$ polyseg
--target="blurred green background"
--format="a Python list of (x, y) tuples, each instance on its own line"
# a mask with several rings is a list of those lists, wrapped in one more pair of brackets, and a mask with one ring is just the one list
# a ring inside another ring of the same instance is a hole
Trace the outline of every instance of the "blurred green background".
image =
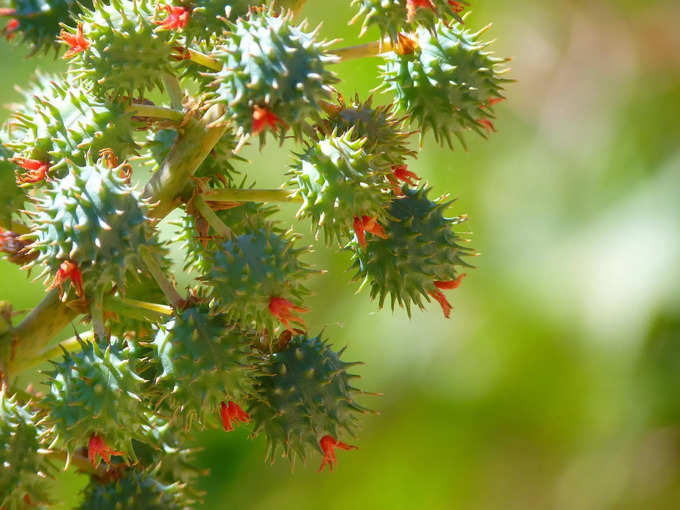
[[(468, 213), (474, 246), (483, 254), (460, 288), (449, 294), (455, 308), (451, 321), (444, 319), (436, 302), (409, 320), (404, 311), (377, 310), (365, 293), (354, 295), (348, 255), (318, 248), (313, 261), (330, 272), (314, 280), (308, 323), (340, 345), (348, 345), (347, 359), (363, 360), (361, 387), (384, 393), (381, 398), (366, 397), (363, 402), (382, 414), (365, 417), (357, 451), (340, 453), (336, 472), (317, 474), (319, 458), (291, 472), (285, 460), (273, 466), (264, 465), (264, 440), (249, 440), (244, 427), (233, 433), (208, 432), (196, 439), (205, 447), (198, 459), (211, 473), (202, 479), (206, 509), (527, 509), (662, 509), (680, 506), (680, 55), (680, 7), (676, 1), (583, 1), (472, 0), (473, 10), (466, 24), (477, 29), (492, 21), (497, 54), (513, 57), (509, 101), (498, 106), (497, 134), (488, 141), (471, 139), (470, 152), (441, 150), (428, 139), (412, 168), (441, 192), (459, 198), (451, 213)], [(34, 68), (61, 70), (63, 62), (45, 58), (24, 59), (25, 49), (0, 42), (0, 99), (7, 104), (20, 98), (12, 86), (28, 84)], [(355, 44), (358, 26), (345, 26), (354, 11), (345, 0), (310, 0), (303, 13), (314, 23), (324, 20), (323, 34)], [(39, 301), (44, 288), (8, 263), (0, 261), (0, 300), (10, 300), (17, 309), (28, 309)], [(285, 150), (268, 149), (260, 153), (250, 149), (251, 174), (262, 185), (279, 185), (290, 158)], [(375, 59), (338, 65), (343, 94), (366, 93), (378, 83)], [(59, 484), (60, 509), (75, 503), (86, 478), (68, 474)]]

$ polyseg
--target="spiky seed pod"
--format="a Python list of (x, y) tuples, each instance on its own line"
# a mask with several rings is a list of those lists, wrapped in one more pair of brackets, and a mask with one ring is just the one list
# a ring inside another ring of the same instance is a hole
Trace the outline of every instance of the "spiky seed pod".
[(141, 402), (140, 393), (144, 381), (130, 369), (130, 349), (114, 337), (109, 340), (102, 340), (92, 343), (81, 342), (81, 351), (72, 353), (65, 352), (61, 360), (53, 363), (54, 369), (47, 372), (49, 392), (42, 401), (49, 410), (47, 423), (55, 445), (66, 450), (70, 454), (79, 447), (86, 446), (93, 435), (101, 437), (108, 446), (130, 458), (135, 459), (132, 439), (144, 440), (145, 409)]
[(7, 510), (18, 510), (26, 508), (27, 500), (36, 505), (49, 503), (50, 490), (48, 477), (55, 471), (53, 466), (39, 450), (45, 446), (41, 442), (44, 431), (38, 424), (38, 415), (27, 405), (23, 406), (18, 403), (15, 396), (9, 396), (5, 387), (0, 390), (0, 508)]
[(15, 171), (16, 165), (10, 161), (14, 157), (14, 153), (10, 148), (6, 146), (7, 140), (7, 135), (4, 129), (0, 131), (0, 223), (10, 227), (13, 215), (17, 214), (23, 207), (26, 197), (25, 191), (20, 188), (17, 184)]
[[(155, 3), (150, 0), (113, 0), (109, 3), (99, 0), (95, 0), (93, 10), (85, 9), (77, 19), (78, 24), (82, 27), (82, 33), (87, 43), (85, 48), (74, 53), (70, 59), (71, 66), (70, 70), (77, 80), (84, 80), (91, 84), (95, 93), (99, 96), (110, 93), (116, 96), (131, 96), (137, 92), (141, 97), (146, 92), (162, 85), (162, 79), (165, 73), (172, 73), (172, 42), (175, 31), (163, 30), (156, 30), (155, 17)], [(76, 29), (68, 29), (71, 36), (78, 37)]]
[(374, 165), (374, 157), (365, 152), (366, 139), (355, 139), (351, 130), (339, 136), (335, 132), (330, 136), (319, 140), (298, 156), (289, 173), (293, 176), (288, 184), (296, 189), (294, 195), (303, 198), (303, 203), (296, 215), (300, 218), (310, 218), (316, 235), (322, 229), (326, 243), (330, 244), (336, 241), (341, 243), (350, 237), (355, 218), (365, 216), (377, 219), (378, 223), (384, 222), (386, 211), (390, 201), (390, 196), (387, 189), (385, 168)]
[(79, 269), (83, 279), (86, 294), (96, 296), (115, 285), (124, 286), (126, 274), (142, 266), (139, 250), (146, 249), (158, 254), (160, 250), (150, 225), (147, 221), (147, 205), (136, 191), (120, 176), (121, 168), (108, 168), (100, 162), (86, 167), (71, 167), (67, 176), (49, 185), (45, 190), (44, 196), (36, 200), (37, 211), (33, 225), (34, 242), (32, 246), (39, 254), (36, 264), (44, 265), (47, 277), (54, 276), (65, 261), (73, 262)]
[(373, 96), (364, 102), (360, 102), (358, 95), (348, 103), (340, 95), (337, 107), (333, 108), (328, 116), (317, 125), (317, 129), (321, 134), (321, 138), (331, 136), (335, 130), (337, 135), (343, 135), (351, 130), (353, 139), (366, 139), (363, 150), (374, 157), (373, 162), (374, 166), (387, 167), (403, 164), (406, 157), (416, 157), (416, 152), (408, 148), (408, 139), (412, 133), (403, 129), (404, 119), (395, 116), (393, 105), (373, 106)]
[(278, 232), (270, 224), (258, 230), (225, 241), (215, 253), (210, 264), (210, 269), (204, 279), (204, 284), (210, 287), (210, 297), (221, 311), (227, 315), (228, 320), (246, 328), (252, 327), (253, 323), (259, 332), (266, 330), (273, 332), (279, 322), (270, 310), (271, 298), (283, 299), (300, 306), (303, 296), (309, 293), (301, 281), (313, 271), (299, 257), (309, 249), (298, 249), (294, 247), (295, 236), (290, 232), (283, 234)]
[(217, 419), (219, 406), (223, 400), (242, 400), (250, 388), (254, 374), (248, 335), (243, 331), (226, 323), (224, 316), (218, 315), (206, 306), (198, 305), (180, 312), (170, 321), (160, 327), (153, 342), (155, 355), (160, 361), (163, 371), (155, 380), (153, 390), (158, 396), (158, 404), (172, 413), (172, 418), (180, 422), (188, 431), (194, 423), (203, 426)]
[(58, 52), (60, 47), (57, 43), (57, 37), (63, 24), (71, 25), (73, 22), (72, 18), (76, 17), (81, 11), (81, 6), (91, 7), (93, 1), (89, 0), (76, 1), (72, 0), (13, 0), (8, 4), (15, 10), (13, 17), (17, 22), (16, 26), (5, 29), (4, 35), (9, 39), (15, 39), (17, 34), (21, 36), (21, 42), (30, 44), (30, 56), (42, 51), (46, 52), (53, 48)]
[(395, 199), (391, 204), (388, 215), (389, 220), (385, 225), (386, 239), (373, 238), (363, 248), (356, 239), (351, 244), (354, 254), (355, 280), (361, 280), (365, 283), (370, 282), (372, 299), (378, 298), (380, 307), (384, 304), (386, 296), (390, 295), (392, 308), (396, 303), (405, 308), (410, 316), (412, 303), (423, 309), (423, 298), (429, 301), (431, 296), (439, 291), (434, 282), (445, 282), (457, 280), (460, 268), (473, 267), (463, 258), (474, 254), (474, 250), (461, 244), (462, 238), (451, 228), (466, 220), (465, 216), (448, 218), (443, 215), (450, 203), (441, 200), (431, 201), (427, 196), (429, 188), (409, 189), (406, 185), (402, 189), (403, 197)]
[[(206, 74), (203, 80), (210, 104), (223, 104), (226, 110), (224, 120), (233, 120), (240, 136), (260, 132), (260, 141), (264, 141), (266, 131), (254, 123), (255, 111), (266, 111), (270, 116), (270, 123), (292, 128), (294, 135), (299, 138), (308, 127), (308, 121), (317, 121), (320, 117), (319, 101), (329, 99), (333, 90), (330, 86), (338, 81), (334, 74), (326, 69), (326, 65), (338, 59), (326, 52), (330, 43), (318, 40), (318, 29), (311, 32), (305, 31), (306, 22), (294, 26), (291, 13), (275, 16), (273, 10), (250, 11), (247, 17), (238, 19), (229, 25), (230, 33), (223, 39), (223, 43), (212, 56), (224, 65), (221, 71)], [(286, 129), (280, 129), (281, 137)]]
[(68, 75), (43, 75), (38, 73), (34, 85), (23, 92), (24, 104), (18, 107), (10, 124), (10, 144), (17, 156), (35, 160), (50, 162), (50, 177), (55, 178), (65, 175), (68, 161), (81, 166), (96, 160), (101, 149), (111, 149), (118, 158), (124, 159), (136, 153), (136, 146), (133, 136), (134, 130), (142, 124), (135, 121), (131, 113), (126, 111), (127, 101), (98, 98)]
[[(208, 234), (208, 225), (198, 212), (191, 213), (187, 212), (178, 225), (179, 229), (176, 239), (181, 244), (185, 258), (185, 270), (196, 270), (203, 275), (209, 271), (213, 255), (219, 248), (222, 240)], [(259, 230), (267, 225), (267, 219), (279, 210), (276, 206), (253, 202), (234, 203), (231, 207), (214, 212), (230, 230), (234, 236), (238, 236)]]
[[(246, 162), (244, 158), (234, 153), (238, 140), (230, 129), (226, 132), (211, 151), (210, 155), (203, 161), (195, 173), (195, 177), (206, 179), (212, 186), (232, 185), (239, 171), (232, 165), (234, 161)], [(178, 137), (177, 131), (170, 129), (162, 129), (150, 136), (146, 148), (145, 160), (152, 166), (157, 166), (161, 164), (169, 152)]]
[(353, 399), (360, 392), (349, 383), (354, 376), (346, 371), (354, 364), (340, 360), (343, 350), (334, 352), (326, 341), (322, 341), (320, 336), (311, 338), (305, 335), (297, 335), (291, 339), (283, 350), (266, 356), (261, 362), (262, 375), (256, 379), (255, 391), (249, 403), (249, 412), (254, 424), (253, 436), (264, 432), (268, 442), (267, 459), (272, 463), (280, 453), (294, 463), (298, 457), (303, 462), (309, 449), (321, 452), (319, 441), (323, 436), (330, 435), (336, 438), (348, 434), (352, 436), (356, 433), (358, 415), (368, 412)]
[(490, 119), (494, 117), (493, 104), (502, 98), (503, 84), (509, 80), (501, 78), (502, 66), (508, 60), (494, 57), (487, 49), (490, 43), (480, 41), (479, 37), (486, 29), (473, 33), (456, 24), (448, 26), (440, 21), (433, 32), (422, 28), (417, 30), (415, 46), (411, 52), (393, 51), (385, 54), (385, 64), (381, 67), (384, 79), (383, 89), (396, 93), (396, 106), (408, 115), (424, 134), (431, 129), (439, 143), (447, 142), (452, 148), (452, 134), (465, 146), (463, 132), (472, 130), (485, 137), (487, 132), (493, 129)]
[(417, 27), (423, 27), (432, 30), (440, 19), (448, 20), (452, 18), (462, 22), (459, 13), (466, 2), (453, 2), (449, 0), (429, 0), (418, 2), (414, 0), (353, 0), (352, 5), (359, 5), (359, 11), (351, 21), (351, 23), (363, 17), (361, 35), (365, 34), (369, 27), (374, 25), (378, 26), (382, 36), (388, 36), (392, 42), (397, 43), (399, 33), (415, 31)]
[(112, 482), (101, 482), (93, 478), (84, 491), (84, 500), (78, 508), (82, 510), (176, 510), (187, 508), (184, 503), (182, 493), (184, 488), (180, 483), (164, 484), (157, 480), (152, 471), (139, 471), (129, 468), (120, 479)]
[(207, 42), (222, 34), (225, 29), (225, 24), (222, 18), (227, 17), (232, 20), (245, 15), (251, 7), (263, 5), (261, 0), (173, 0), (172, 5), (185, 7), (190, 12), (188, 21), (182, 32), (188, 44), (194, 41)]

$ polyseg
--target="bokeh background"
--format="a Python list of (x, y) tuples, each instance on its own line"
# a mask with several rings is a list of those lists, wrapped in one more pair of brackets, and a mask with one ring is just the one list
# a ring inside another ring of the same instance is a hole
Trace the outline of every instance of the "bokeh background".
[[(460, 288), (450, 294), (455, 310), (447, 321), (435, 303), (409, 320), (404, 311), (377, 310), (365, 293), (354, 295), (357, 285), (350, 284), (349, 255), (319, 248), (312, 261), (330, 272), (312, 282), (314, 293), (308, 323), (341, 346), (348, 345), (347, 359), (363, 360), (361, 387), (385, 394), (363, 400), (382, 414), (365, 418), (357, 452), (340, 452), (338, 470), (317, 475), (317, 458), (291, 472), (285, 460), (271, 466), (263, 464), (265, 441), (248, 439), (245, 427), (229, 434), (216, 430), (195, 438), (204, 446), (198, 462), (211, 470), (201, 481), (207, 509), (527, 509), (668, 509), (680, 506), (680, 126), (680, 6), (677, 1), (589, 0), (575, 1), (473, 0), (473, 11), (466, 23), (473, 29), (494, 22), (489, 34), (499, 55), (514, 57), (511, 76), (519, 81), (507, 88), (508, 101), (498, 106), (497, 134), (487, 140), (471, 140), (469, 152), (443, 150), (427, 139), (419, 158), (410, 165), (439, 191), (459, 198), (451, 213), (467, 213), (474, 246), (482, 254)], [(25, 49), (0, 41), (0, 99), (7, 104), (21, 97), (12, 87), (29, 83), (34, 69), (60, 71), (65, 64), (50, 58), (24, 58)], [(354, 11), (345, 0), (309, 0), (304, 12), (313, 24), (324, 20), (323, 34), (355, 44), (359, 27), (345, 25)], [(0, 261), (0, 298), (25, 311), (37, 303), (44, 289), (10, 264)], [(279, 185), (290, 158), (285, 149), (250, 150), (251, 174), (264, 186)], [(338, 65), (343, 94), (366, 93), (378, 84), (378, 58)], [(75, 505), (86, 478), (67, 474), (59, 482), (59, 509)], [(284, 207), (286, 219), (295, 211)]]

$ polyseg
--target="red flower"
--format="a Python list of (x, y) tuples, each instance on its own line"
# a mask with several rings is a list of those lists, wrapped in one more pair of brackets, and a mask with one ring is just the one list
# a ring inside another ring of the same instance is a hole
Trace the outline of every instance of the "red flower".
[(365, 215), (360, 218), (355, 215), (354, 222), (354, 230), (361, 247), (366, 247), (365, 231), (382, 238), (386, 240), (387, 236), (383, 228), (377, 221), (377, 218), (371, 218)]
[(278, 124), (284, 125), (283, 121), (272, 112), (266, 108), (255, 105), (253, 109), (252, 118), (253, 123), (252, 130), (252, 135), (258, 134), (268, 127), (275, 130)]
[(483, 118), (477, 121), (489, 134), (492, 132), (496, 132), (496, 130), (493, 124), (489, 119)]
[(64, 54), (63, 58), (68, 59), (79, 53), (89, 49), (90, 43), (84, 38), (82, 24), (78, 23), (77, 32), (75, 35), (65, 30), (61, 30), (58, 39), (68, 45), (71, 48)]
[(435, 6), (431, 0), (407, 0), (406, 4), (407, 12), (407, 20), (409, 23), (413, 21), (415, 17), (417, 8), (421, 7), (428, 8), (432, 10), (436, 10)]
[(452, 8), (455, 13), (459, 13), (463, 11), (464, 10), (464, 6), (461, 2), (454, 0), (448, 0), (448, 2)]
[(22, 175), (17, 177), (18, 182), (21, 184), (26, 183), (38, 183), (46, 178), (50, 168), (49, 163), (41, 161), (22, 158), (14, 158), (12, 161), (25, 170), (28, 170)]
[(8, 41), (12, 40), (16, 34), (15, 33), (18, 29), (20, 25), (19, 19), (13, 18), (7, 24), (4, 28), (2, 33)]
[(77, 265), (70, 261), (64, 261), (60, 266), (50, 288), (58, 287), (60, 296), (61, 298), (63, 295), (63, 285), (69, 279), (74, 286), (76, 293), (79, 297), (83, 298), (85, 294), (84, 292), (82, 275)]
[(237, 422), (246, 423), (250, 422), (250, 416), (242, 408), (232, 401), (229, 401), (228, 405), (224, 402), (221, 403), (220, 413), (224, 430), (228, 432), (234, 430), (232, 420)]
[(320, 441), (320, 446), (324, 454), (323, 460), (319, 472), (323, 471), (326, 465), (328, 465), (332, 473), (334, 466), (337, 462), (336, 456), (334, 450), (336, 447), (345, 450), (349, 450), (358, 449), (358, 447), (346, 444), (337, 440), (329, 435), (325, 435)]
[(407, 165), (392, 165), (392, 174), (387, 177), (390, 182), (393, 186), (396, 195), (401, 195), (401, 188), (399, 181), (404, 182), (411, 186), (415, 186), (418, 184), (414, 181), (419, 181), (420, 177), (413, 172), (409, 171)]
[(460, 284), (462, 280), (466, 275), (461, 273), (456, 279), (448, 281), (433, 281), (436, 288), (441, 290), (433, 291), (428, 292), (434, 299), (438, 301), (442, 308), (445, 317), (450, 318), (452, 307), (444, 295), (441, 291), (442, 290), (451, 290), (457, 288)]
[(292, 322), (301, 325), (306, 328), (306, 324), (302, 318), (293, 315), (291, 311), (296, 311), (302, 313), (306, 313), (310, 310), (303, 307), (297, 306), (283, 298), (277, 297), (271, 297), (268, 307), (271, 314), (283, 323), (289, 331), (294, 332), (289, 323)]
[(186, 7), (180, 6), (172, 6), (164, 4), (157, 6), (161, 9), (164, 10), (169, 14), (162, 20), (157, 20), (153, 22), (159, 25), (163, 30), (181, 29), (185, 28), (189, 20), (190, 12)]
[(110, 464), (110, 456), (113, 455), (121, 456), (125, 454), (119, 451), (115, 451), (108, 446), (102, 437), (95, 434), (93, 434), (88, 443), (88, 457), (90, 462), (95, 468), (98, 466), (97, 455), (101, 456), (104, 461), (108, 464)]

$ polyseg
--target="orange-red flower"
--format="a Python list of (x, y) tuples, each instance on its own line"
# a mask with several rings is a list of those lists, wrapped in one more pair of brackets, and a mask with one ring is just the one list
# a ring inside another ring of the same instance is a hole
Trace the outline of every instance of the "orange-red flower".
[(492, 132), (496, 132), (496, 130), (493, 124), (489, 119), (483, 118), (479, 120), (478, 121), (478, 122), (487, 132), (489, 134)]
[(14, 37), (20, 25), (19, 19), (13, 18), (12, 17), (4, 28), (2, 32), (5, 37), (10, 42)]
[(85, 296), (83, 285), (83, 280), (82, 275), (76, 263), (69, 261), (64, 261), (60, 266), (57, 272), (50, 288), (58, 287), (60, 297), (63, 297), (63, 286), (69, 279), (74, 286), (77, 295), (82, 298)]
[(418, 175), (413, 172), (408, 170), (408, 166), (404, 164), (405, 165), (392, 165), (392, 175), (388, 175), (388, 179), (392, 185), (396, 195), (402, 195), (400, 181), (404, 182), (411, 186), (416, 186), (420, 178)]
[(229, 401), (228, 405), (224, 402), (222, 402), (220, 412), (222, 423), (224, 430), (228, 432), (234, 430), (234, 426), (232, 421), (244, 423), (248, 423), (250, 420), (250, 416), (238, 405), (232, 401)]
[(436, 10), (435, 6), (432, 2), (432, 0), (407, 0), (406, 4), (407, 10), (407, 20), (409, 23), (413, 21), (415, 17), (417, 8), (421, 7), (428, 8), (432, 10)]
[(441, 291), (442, 290), (449, 290), (456, 289), (460, 284), (462, 280), (467, 274), (461, 274), (456, 279), (448, 281), (434, 281), (435, 287), (441, 290), (433, 291), (428, 292), (435, 300), (437, 300), (442, 308), (445, 317), (450, 318), (452, 307), (445, 296)]
[(322, 472), (327, 464), (332, 472), (333, 471), (334, 465), (337, 464), (337, 460), (334, 449), (339, 448), (345, 450), (349, 450), (358, 449), (358, 447), (346, 444), (337, 440), (329, 435), (325, 435), (320, 441), (320, 447), (324, 454), (323, 460), (318, 472)]
[(190, 10), (183, 6), (171, 6), (166, 4), (162, 4), (157, 7), (167, 12), (167, 16), (163, 19), (154, 21), (154, 23), (159, 25), (162, 29), (166, 30), (181, 29), (185, 28), (189, 20)]
[(27, 183), (36, 183), (42, 181), (47, 177), (50, 167), (49, 163), (42, 161), (23, 158), (15, 158), (11, 160), (27, 172), (17, 176), (17, 180), (20, 184)]
[(454, 0), (448, 0), (449, 5), (450, 5), (455, 13), (459, 13), (463, 11), (464, 10), (464, 6), (461, 2)]
[(96, 456), (100, 456), (108, 464), (110, 464), (110, 457), (113, 455), (121, 456), (125, 453), (118, 451), (116, 451), (109, 447), (101, 436), (93, 434), (90, 439), (88, 445), (88, 457), (91, 464), (96, 468), (99, 463)]
[(284, 325), (289, 331), (294, 332), (290, 325), (291, 322), (298, 324), (306, 328), (306, 324), (302, 318), (292, 314), (292, 311), (296, 311), (301, 313), (305, 313), (309, 311), (309, 309), (303, 307), (297, 306), (283, 298), (277, 297), (271, 297), (268, 307), (271, 314), (284, 324)]
[(275, 129), (278, 124), (284, 125), (283, 121), (271, 111), (269, 109), (255, 105), (253, 109), (252, 118), (253, 123), (252, 130), (252, 135), (258, 134), (266, 128)]
[(75, 35), (65, 30), (61, 30), (58, 39), (69, 46), (69, 50), (64, 54), (63, 58), (68, 59), (79, 53), (89, 49), (90, 43), (84, 38), (82, 24), (78, 23), (77, 31)]
[(368, 232), (386, 240), (387, 236), (382, 226), (377, 222), (377, 218), (364, 215), (360, 218), (355, 215), (354, 222), (354, 231), (361, 246), (365, 248), (366, 244), (365, 232)]

